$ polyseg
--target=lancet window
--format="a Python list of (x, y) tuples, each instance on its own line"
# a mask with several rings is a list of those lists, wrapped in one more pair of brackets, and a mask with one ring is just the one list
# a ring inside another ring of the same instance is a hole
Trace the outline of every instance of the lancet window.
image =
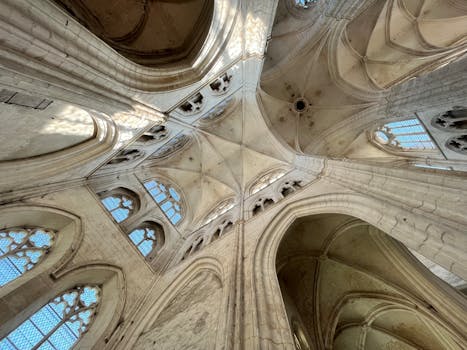
[(67, 350), (72, 348), (82, 337), (89, 329), (95, 317), (97, 309), (99, 304), (101, 291), (99, 287), (95, 285), (83, 285), (68, 290), (49, 301), (49, 303), (45, 305), (0, 341), (0, 348), (7, 350), (41, 349), (62, 350)]
[(117, 223), (120, 223), (127, 219), (130, 215), (134, 213), (136, 206), (136, 200), (125, 191), (120, 191), (117, 190), (110, 192), (107, 196), (104, 192), (101, 201), (105, 207), (111, 214)]
[(377, 142), (383, 145), (386, 145), (401, 150), (433, 150), (436, 148), (430, 137), (424, 128), (416, 118), (388, 123), (379, 128), (375, 132), (375, 137)]
[(154, 200), (159, 206), (162, 210), (166, 216), (174, 225), (180, 222), (183, 217), (182, 212), (181, 197), (177, 190), (176, 190), (171, 186), (167, 185), (155, 180), (152, 180), (145, 182), (144, 186), (151, 195)]
[(129, 236), (131, 240), (141, 253), (145, 257), (149, 258), (154, 255), (154, 253), (160, 249), (164, 242), (164, 234), (162, 226), (156, 223), (151, 223), (147, 222), (130, 232)]
[(55, 240), (55, 231), (41, 228), (9, 228), (0, 230), (0, 287), (14, 280), (26, 272), (34, 268), (45, 256), (49, 251), (53, 245)]

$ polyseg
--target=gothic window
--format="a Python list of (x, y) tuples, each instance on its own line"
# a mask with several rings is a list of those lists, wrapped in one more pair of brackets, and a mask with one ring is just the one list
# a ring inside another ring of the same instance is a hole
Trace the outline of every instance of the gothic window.
[(254, 194), (258, 192), (262, 189), (266, 187), (270, 184), (274, 182), (279, 179), (286, 174), (286, 170), (282, 169), (278, 169), (270, 172), (266, 174), (261, 177), (251, 186), (250, 190), (250, 194)]
[(203, 225), (205, 225), (211, 222), (234, 207), (235, 203), (235, 199), (234, 198), (230, 198), (224, 201), (223, 201), (207, 215), (203, 223)]
[(101, 194), (101, 201), (105, 207), (111, 214), (117, 223), (120, 223), (127, 219), (136, 209), (136, 199), (127, 191), (123, 189), (118, 189), (113, 191), (111, 191), (107, 196), (106, 193)]
[(87, 285), (83, 286), (78, 286), (63, 293), (53, 299), (30, 317), (0, 341), (0, 348), (7, 350), (43, 349), (60, 350), (67, 350), (72, 348), (89, 328), (92, 323), (98, 307), (101, 292), (99, 287), (94, 285)]
[(33, 268), (42, 260), (49, 251), (54, 243), (55, 239), (55, 233), (51, 230), (39, 228), (11, 228), (0, 230), (0, 287), (12, 281)]
[(211, 239), (211, 242), (221, 237), (224, 233), (229, 231), (233, 226), (233, 225), (232, 221), (228, 220), (224, 220), (219, 226), (214, 233)]
[(228, 89), (230, 85), (232, 77), (233, 76), (226, 72), (221, 76), (209, 85), (212, 92), (216, 94), (220, 94), (225, 93)]
[(167, 128), (163, 125), (156, 125), (151, 128), (145, 132), (144, 133), (139, 139), (140, 142), (145, 142), (143, 143), (154, 141), (158, 141), (164, 139), (168, 134)]
[(176, 225), (182, 218), (181, 197), (179, 193), (171, 186), (166, 185), (158, 181), (154, 180), (149, 181), (145, 182), (144, 186), (151, 195), (154, 200), (159, 206), (165, 214), (172, 224)]
[(454, 137), (453, 137), (448, 140), (447, 145), (448, 148), (454, 151), (462, 154), (467, 155), (467, 134), (466, 134), (458, 136)]
[(311, 5), (317, 3), (318, 0), (294, 0), (296, 6), (300, 8), (308, 9)]
[(150, 159), (163, 159), (178, 152), (190, 143), (191, 139), (188, 135), (180, 134), (170, 140), (151, 155)]
[(154, 255), (153, 253), (160, 249), (164, 242), (164, 234), (162, 226), (156, 223), (150, 222), (146, 222), (129, 233), (129, 238), (138, 249), (144, 257), (149, 257)]
[(32, 96), (17, 92), (4, 89), (0, 90), (0, 102), (26, 107), (39, 110), (44, 110), (54, 101), (38, 97)]
[(293, 193), (300, 188), (301, 188), (301, 181), (287, 181), (282, 185), (280, 193), (284, 198)]
[(195, 96), (183, 103), (179, 108), (184, 114), (193, 114), (201, 110), (201, 108), (203, 104), (203, 100), (204, 98), (202, 94), (198, 92)]
[(376, 130), (375, 135), (376, 141), (383, 145), (386, 145), (401, 150), (434, 150), (435, 146), (430, 137), (418, 120), (414, 118), (406, 120), (388, 123)]
[(200, 250), (204, 242), (204, 241), (203, 237), (198, 237), (189, 247), (185, 252), (181, 260), (183, 261), (184, 260), (192, 254)]
[(453, 110), (448, 111), (442, 115), (433, 119), (432, 124), (436, 127), (440, 129), (447, 130), (467, 130), (467, 108), (459, 107), (454, 107)]
[(143, 156), (144, 152), (141, 151), (136, 149), (131, 149), (127, 150), (124, 150), (120, 152), (110, 161), (109, 160), (108, 164), (119, 164), (133, 161)]
[(262, 211), (263, 211), (275, 203), (271, 198), (260, 198), (255, 204), (252, 210), (252, 211), (253, 217)]

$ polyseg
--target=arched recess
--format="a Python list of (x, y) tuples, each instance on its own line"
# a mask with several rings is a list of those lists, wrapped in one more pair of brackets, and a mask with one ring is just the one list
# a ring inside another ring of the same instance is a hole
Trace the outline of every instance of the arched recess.
[(15, 310), (0, 316), (3, 322), (0, 328), (0, 338), (4, 337), (58, 294), (78, 285), (94, 284), (100, 286), (101, 292), (101, 299), (96, 317), (90, 328), (77, 343), (74, 349), (82, 349), (103, 348), (120, 320), (126, 297), (126, 283), (122, 270), (118, 267), (103, 262), (73, 267), (60, 273), (55, 281), (40, 279), (32, 289), (21, 288), (15, 292), (15, 297), (10, 296), (3, 301), (6, 305), (14, 304)]
[[(258, 330), (254, 344), (254, 349), (261, 349), (279, 343), (288, 344), (292, 348), (293, 340), (277, 277), (276, 258), (279, 246), (287, 230), (297, 218), (313, 215), (330, 213), (348, 215), (365, 221), (365, 225), (371, 225), (395, 238), (407, 246), (417, 249), (422, 246), (423, 240), (430, 241), (426, 233), (421, 235), (419, 224), (423, 223), (423, 227), (437, 225), (436, 223), (428, 224), (429, 219), (425, 217), (421, 218), (400, 208), (396, 208), (389, 204), (374, 200), (361, 195), (349, 194), (328, 194), (305, 199), (289, 204), (269, 224), (258, 240), (251, 264), (252, 268), (251, 282), (254, 290), (252, 305), (255, 326)], [(441, 302), (437, 306), (437, 310), (449, 321), (444, 323), (459, 321), (459, 312), (465, 305), (465, 300), (457, 293), (447, 295), (442, 288), (435, 287), (431, 277), (425, 277), (423, 288), (429, 288), (430, 297), (435, 296), (434, 302)], [(456, 257), (462, 257), (462, 251), (450, 257), (452, 265), (463, 265)], [(461, 266), (458, 275), (463, 278)], [(450, 314), (451, 310), (456, 310), (456, 315)], [(440, 253), (445, 247), (438, 247)], [(463, 322), (461, 327), (465, 327), (465, 320)], [(414, 243), (421, 238), (418, 244)], [(429, 271), (424, 272), (430, 276)], [(435, 243), (431, 241), (428, 245)]]
[[(183, 348), (182, 344), (171, 343), (171, 336), (178, 337), (179, 341), (187, 341), (186, 347), (203, 349), (219, 347), (227, 342), (228, 301), (229, 288), (225, 288), (224, 269), (218, 260), (204, 257), (192, 261), (178, 276), (159, 293), (153, 295), (151, 303), (143, 306), (146, 310), (142, 318), (133, 323), (137, 325), (118, 347), (122, 348), (143, 349), (147, 346), (159, 348)], [(176, 326), (179, 313), (181, 325)], [(203, 284), (204, 280), (210, 283)], [(208, 336), (206, 332), (211, 332)]]
[[(193, 60), (192, 64), (175, 65), (174, 67), (154, 68), (139, 65), (122, 56), (53, 3), (48, 1), (40, 5), (31, 0), (13, 1), (9, 0), (2, 4), (2, 11), (11, 15), (2, 19), (5, 25), (15, 29), (8, 32), (6, 42), (14, 57), (13, 62), (31, 67), (31, 59), (28, 58), (29, 64), (20, 56), (20, 52), (40, 52), (40, 60), (34, 61), (36, 69), (40, 71), (42, 63), (50, 67), (55, 67), (58, 72), (74, 77), (84, 78), (100, 87), (111, 88), (113, 92), (127, 96), (134, 96), (128, 91), (159, 91), (178, 88), (200, 80), (214, 65), (222, 54), (233, 30), (234, 25), (241, 11), (237, 11), (240, 4), (240, 0), (228, 1), (214, 1), (212, 18), (204, 43)], [(45, 68), (41, 74), (50, 74), (49, 78), (59, 75)], [(67, 43), (66, 52), (63, 52), (63, 42)], [(38, 29), (34, 31), (29, 29), (32, 25)]]
[[(98, 157), (111, 150), (117, 141), (117, 129), (115, 123), (107, 115), (100, 113), (87, 111), (83, 109), (66, 104), (59, 103), (65, 110), (68, 108), (76, 113), (80, 113), (86, 115), (92, 124), (93, 131), (91, 136), (85, 140), (74, 144), (70, 144), (61, 149), (55, 149), (47, 150), (47, 146), (43, 146), (45, 152), (36, 154), (30, 152), (37, 151), (38, 145), (34, 146), (24, 158), (21, 157), (12, 159), (0, 160), (0, 172), (2, 175), (0, 181), (0, 187), (5, 186), (11, 187), (18, 184), (22, 185), (27, 184), (32, 181), (52, 177), (90, 161)], [(24, 140), (26, 143), (38, 138), (36, 130), (33, 134), (29, 134), (29, 140)], [(42, 138), (39, 143), (41, 144), (51, 142), (50, 138)], [(57, 136), (63, 141), (70, 135)], [(64, 129), (59, 119), (55, 125)], [(48, 113), (48, 109), (39, 112), (43, 114)], [(51, 114), (50, 119), (59, 118)], [(73, 124), (73, 117), (68, 122)], [(44, 124), (45, 130), (48, 126)], [(17, 119), (14, 123), (19, 123)]]
[(32, 286), (39, 280), (47, 279), (50, 274), (53, 278), (71, 260), (76, 253), (81, 243), (83, 235), (82, 224), (80, 218), (71, 213), (58, 209), (50, 207), (29, 205), (15, 205), (3, 207), (0, 211), (0, 221), (3, 228), (26, 227), (39, 227), (54, 230), (56, 234), (54, 243), (49, 252), (36, 266), (4, 286), (0, 288), (0, 299), (16, 293), (19, 288), (27, 288), (27, 286)]

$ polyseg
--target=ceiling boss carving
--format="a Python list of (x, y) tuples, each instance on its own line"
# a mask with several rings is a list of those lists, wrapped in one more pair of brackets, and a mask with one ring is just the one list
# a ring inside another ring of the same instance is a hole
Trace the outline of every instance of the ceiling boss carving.
[(94, 0), (54, 0), (55, 3), (61, 7), (89, 30), (122, 55), (136, 63), (147, 66), (159, 66), (187, 61), (188, 64), (196, 55), (206, 38), (212, 17), (214, 0), (208, 0), (172, 1), (168, 0), (124, 0), (116, 1)]

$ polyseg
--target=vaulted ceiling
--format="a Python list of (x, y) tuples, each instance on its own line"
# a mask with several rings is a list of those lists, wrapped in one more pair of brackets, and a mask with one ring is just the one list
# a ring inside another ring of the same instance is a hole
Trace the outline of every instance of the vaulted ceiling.
[(203, 44), (209, 29), (213, 11), (214, 0), (184, 0), (180, 1), (168, 0), (121, 0), (115, 1), (97, 0), (53, 0), (61, 7), (88, 29), (125, 57), (137, 63), (147, 66), (159, 66), (176, 63), (190, 64)]
[(389, 118), (408, 118), (410, 115), (386, 115), (387, 98), (392, 87), (414, 77), (427, 73), (465, 54), (466, 48), (467, 8), (463, 2), (456, 1), (418, 0), (378, 0), (369, 3), (352, 21), (339, 21), (325, 17), (326, 8), (323, 2), (318, 2), (298, 13), (296, 8), (290, 8), (289, 1), (280, 1), (278, 7), (261, 81), (260, 96), (268, 119), (279, 137), (297, 152), (335, 156), (355, 156), (354, 148), (359, 148), (358, 157), (383, 157), (388, 156), (368, 144), (366, 136), (362, 134), (376, 123)]
[(382, 232), (359, 220), (342, 215), (318, 215), (297, 219), (286, 233), (277, 254), (277, 270), (287, 312), (293, 330), (302, 348), (353, 349), (461, 349), (463, 343), (459, 332), (455, 333), (431, 310), (440, 310), (443, 306), (433, 299), (427, 301), (426, 281), (407, 277), (417, 269), (417, 263), (403, 246)]

